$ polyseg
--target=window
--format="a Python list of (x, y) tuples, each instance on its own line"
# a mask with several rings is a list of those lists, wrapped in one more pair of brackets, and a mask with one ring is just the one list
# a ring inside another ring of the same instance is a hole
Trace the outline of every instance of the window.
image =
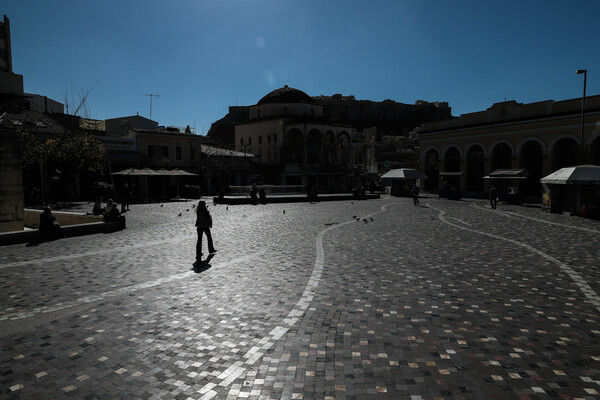
[(258, 143), (261, 144), (262, 144), (262, 136), (259, 136), (258, 139)]
[(271, 143), (271, 135), (267, 135), (267, 143)]
[(248, 144), (249, 146), (252, 145), (252, 138), (248, 138)]
[(277, 134), (273, 135), (273, 142), (276, 143), (277, 143), (277, 135), (275, 135)]
[(182, 150), (181, 146), (177, 145), (176, 148), (176, 160), (182, 160)]
[(259, 110), (261, 109), (257, 110), (257, 118), (260, 118), (261, 116), (261, 110)]
[(244, 142), (243, 138), (240, 138), (240, 145), (243, 146), (244, 144)]
[(147, 156), (150, 158), (154, 158), (154, 146), (152, 145), (147, 145)]
[(283, 115), (287, 115), (288, 111), (288, 108), (287, 107), (283, 107), (282, 112)]
[(162, 146), (162, 154), (163, 158), (169, 158), (169, 146)]

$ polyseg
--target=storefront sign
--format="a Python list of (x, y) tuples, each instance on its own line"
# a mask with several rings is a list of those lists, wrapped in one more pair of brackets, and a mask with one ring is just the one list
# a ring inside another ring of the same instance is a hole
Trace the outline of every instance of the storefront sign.
[(137, 149), (136, 142), (136, 138), (112, 137), (96, 136), (97, 139), (103, 143), (107, 151), (134, 151)]

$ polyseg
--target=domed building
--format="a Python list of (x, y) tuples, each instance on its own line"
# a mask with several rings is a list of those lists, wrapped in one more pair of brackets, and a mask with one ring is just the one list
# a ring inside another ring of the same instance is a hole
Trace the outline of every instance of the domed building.
[(249, 115), (248, 120), (235, 124), (235, 145), (237, 151), (250, 153), (256, 156), (256, 166), (252, 175), (261, 175), (265, 183), (287, 185), (300, 185), (313, 184), (321, 192), (350, 190), (353, 186), (354, 157), (353, 140), (356, 135), (356, 129), (351, 126), (332, 123), (323, 119), (323, 107), (304, 92), (286, 85), (267, 94), (254, 105), (249, 107)]

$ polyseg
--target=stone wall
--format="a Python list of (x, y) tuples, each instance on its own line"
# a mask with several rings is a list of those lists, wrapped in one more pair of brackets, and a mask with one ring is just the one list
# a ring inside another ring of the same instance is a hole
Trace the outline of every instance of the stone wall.
[(10, 130), (0, 129), (0, 232), (20, 231), (24, 229), (24, 209), (23, 186), (23, 178), (21, 162), (21, 153), (19, 132)]
[[(83, 213), (68, 212), (54, 211), (53, 209), (52, 213), (55, 217), (57, 222), (61, 227), (82, 224), (86, 224), (103, 221), (103, 216), (88, 215)], [(24, 223), (25, 227), (33, 229), (39, 229), (40, 214), (44, 211), (41, 210), (25, 209), (24, 214)]]

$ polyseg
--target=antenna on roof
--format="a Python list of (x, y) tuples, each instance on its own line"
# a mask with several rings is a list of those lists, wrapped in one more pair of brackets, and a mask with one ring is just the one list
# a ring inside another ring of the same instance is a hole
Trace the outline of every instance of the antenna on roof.
[(150, 98), (150, 112), (149, 119), (152, 120), (152, 98), (155, 97), (159, 98), (159, 94), (144, 94), (144, 96), (149, 96)]

